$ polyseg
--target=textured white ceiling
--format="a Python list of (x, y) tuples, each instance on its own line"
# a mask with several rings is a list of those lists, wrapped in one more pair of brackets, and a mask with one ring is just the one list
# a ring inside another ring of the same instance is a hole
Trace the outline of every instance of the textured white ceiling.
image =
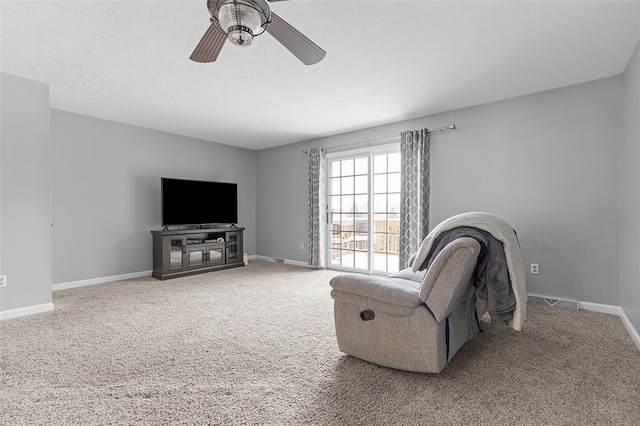
[(328, 52), (323, 62), (306, 67), (268, 34), (257, 37), (252, 47), (240, 48), (227, 44), (214, 64), (198, 64), (188, 58), (210, 23), (205, 0), (143, 1), (62, 1), (1, 0), (0, 7), (1, 71), (51, 84), (51, 107), (250, 149), (260, 149), (360, 129), (601, 78), (622, 73), (640, 39), (640, 1), (547, 2), (367, 1), (296, 0), (270, 3), (271, 9)]

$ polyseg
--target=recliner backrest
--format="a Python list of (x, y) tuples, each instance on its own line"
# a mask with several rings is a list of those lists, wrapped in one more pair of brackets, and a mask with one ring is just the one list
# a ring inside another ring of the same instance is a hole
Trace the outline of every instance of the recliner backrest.
[(475, 268), (481, 245), (474, 238), (463, 237), (454, 240), (438, 253), (435, 259), (429, 267), (419, 290), (419, 299), (428, 306), (438, 323), (443, 321), (450, 313), (458, 298), (466, 287), (471, 285), (471, 276)]

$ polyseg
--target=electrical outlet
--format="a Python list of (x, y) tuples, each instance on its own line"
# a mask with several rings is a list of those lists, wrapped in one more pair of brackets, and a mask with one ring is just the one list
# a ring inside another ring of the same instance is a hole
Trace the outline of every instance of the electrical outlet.
[(299, 246), (301, 250), (304, 250), (304, 243), (301, 242)]
[(536, 275), (539, 274), (539, 264), (531, 264), (530, 267), (530, 271), (532, 275)]
[(0, 287), (6, 287), (7, 282), (7, 278), (6, 275), (0, 275)]

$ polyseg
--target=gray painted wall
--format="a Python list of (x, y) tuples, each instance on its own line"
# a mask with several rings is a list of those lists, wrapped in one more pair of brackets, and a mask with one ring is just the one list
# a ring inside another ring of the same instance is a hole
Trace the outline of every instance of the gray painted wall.
[(258, 152), (258, 174), (257, 199), (258, 219), (257, 254), (306, 261), (307, 252), (298, 248), (301, 241), (306, 242), (306, 160), (301, 151), (311, 146), (328, 147), (398, 135), (401, 130), (457, 124), (457, 130), (432, 135), (431, 166), (431, 227), (454, 214), (469, 211), (489, 211), (504, 218), (518, 231), (525, 265), (540, 263), (540, 276), (527, 275), (528, 293), (614, 305), (620, 305), (619, 281), (620, 225), (620, 178), (619, 171), (621, 142), (622, 82), (619, 76), (375, 128)]
[[(150, 231), (161, 228), (160, 200), (160, 176), (206, 180), (215, 180), (238, 183), (240, 225), (245, 227), (244, 251), (250, 254), (255, 254), (256, 228), (256, 153), (252, 151), (57, 110), (51, 110), (53, 222), (53, 283), (61, 283), (152, 270), (152, 241)], [(215, 207), (215, 200), (200, 199), (187, 208)]]
[[(257, 156), (257, 189), (256, 193), (257, 219), (256, 254), (264, 256), (307, 262), (308, 251), (306, 250), (308, 230), (307, 219), (307, 168), (306, 157), (301, 154), (302, 148), (300, 144), (295, 144), (258, 151)], [(300, 243), (304, 244), (304, 250), (299, 249)]]
[[(640, 55), (637, 50), (624, 75), (346, 134), (255, 152), (50, 109), (48, 85), (2, 74), (2, 130), (0, 188), (0, 272), (8, 275), (10, 286), (0, 290), (0, 311), (51, 302), (50, 282), (59, 283), (151, 270), (150, 230), (160, 228), (159, 176), (235, 181), (239, 183), (240, 224), (246, 227), (245, 252), (306, 262), (307, 225), (306, 160), (301, 151), (312, 146), (334, 146), (398, 135), (402, 130), (456, 123), (458, 130), (432, 136), (432, 226), (450, 215), (469, 210), (486, 210), (505, 217), (519, 232), (525, 264), (540, 263), (540, 276), (527, 275), (530, 293), (622, 306), (636, 328), (640, 328), (640, 297), (639, 274), (640, 232), (636, 222), (640, 208), (640, 124)], [(38, 252), (38, 269), (22, 254), (28, 245), (29, 253)], [(49, 227), (53, 201), (53, 238)]]
[(621, 231), (621, 306), (636, 330), (640, 332), (640, 228), (638, 224), (640, 216), (640, 43), (623, 75), (624, 95), (623, 138), (621, 165), (622, 184), (621, 189), (622, 204)]
[(1, 246), (0, 273), (7, 275), (7, 287), (0, 289), (0, 312), (37, 305), (51, 303), (52, 261), (50, 171), (50, 144), (49, 85), (6, 74), (0, 72), (1, 97), (1, 117), (0, 198)]

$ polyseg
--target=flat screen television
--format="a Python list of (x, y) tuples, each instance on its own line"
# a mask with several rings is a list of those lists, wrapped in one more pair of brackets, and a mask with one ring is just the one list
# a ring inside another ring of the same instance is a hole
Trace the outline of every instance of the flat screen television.
[(237, 209), (237, 184), (221, 182), (189, 180), (161, 177), (161, 216), (162, 226), (220, 224), (238, 224)]

